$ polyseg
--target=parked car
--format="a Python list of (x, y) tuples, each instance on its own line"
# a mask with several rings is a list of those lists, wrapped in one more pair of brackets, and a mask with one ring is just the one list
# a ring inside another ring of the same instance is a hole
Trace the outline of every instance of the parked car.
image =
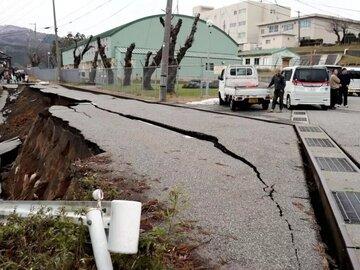
[[(184, 87), (182, 88), (200, 88), (205, 89), (206, 87), (206, 81), (204, 81), (193, 79), (195, 80), (191, 80), (182, 86)], [(214, 80), (209, 82), (209, 88), (218, 88), (218, 80)]]
[(294, 106), (301, 105), (320, 105), (323, 109), (327, 109), (330, 105), (330, 96), (329, 75), (327, 67), (313, 66), (312, 67), (306, 66), (295, 66), (293, 67), (288, 67), (283, 69), (282, 73), (285, 78), (286, 84), (284, 95), (284, 101), (288, 109), (290, 109)]
[(184, 87), (182, 88), (201, 88), (201, 80), (197, 80), (193, 79), (195, 80), (191, 80), (182, 86)]
[(259, 83), (257, 71), (253, 66), (231, 65), (224, 69), (219, 77), (219, 104), (222, 105), (229, 104), (231, 109), (231, 110), (235, 110), (240, 105), (247, 105), (258, 104), (262, 105), (262, 109), (268, 109), (270, 101), (270, 93), (269, 89), (265, 88), (258, 88)]

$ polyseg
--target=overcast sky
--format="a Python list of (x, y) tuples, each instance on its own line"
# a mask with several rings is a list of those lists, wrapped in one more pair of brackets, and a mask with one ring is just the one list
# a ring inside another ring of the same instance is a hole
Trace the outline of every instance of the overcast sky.
[[(100, 33), (120, 25), (145, 16), (162, 13), (166, 4), (166, 0), (55, 0), (57, 13), (58, 25), (60, 35), (65, 35), (69, 32), (80, 32), (87, 35)], [(53, 33), (53, 27), (45, 31), (45, 27), (53, 26), (52, 0), (0, 0), (0, 25), (10, 24), (30, 28), (34, 28), (34, 23), (37, 23), (37, 31), (49, 33)], [(300, 10), (301, 14), (320, 13), (335, 16), (348, 17), (356, 20), (360, 20), (360, 0), (354, 0), (268, 0), (264, 0), (264, 2), (276, 2), (281, 5), (292, 7), (292, 15), (296, 15), (296, 11)], [(200, 5), (219, 7), (239, 2), (235, 0), (173, 0), (173, 9), (175, 13), (191, 15), (193, 6)]]

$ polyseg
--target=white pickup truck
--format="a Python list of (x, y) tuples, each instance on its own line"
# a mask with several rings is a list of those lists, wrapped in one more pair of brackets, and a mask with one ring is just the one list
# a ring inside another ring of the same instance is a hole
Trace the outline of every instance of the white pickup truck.
[(253, 66), (234, 65), (230, 65), (224, 69), (219, 77), (219, 104), (224, 105), (229, 104), (231, 110), (235, 110), (241, 105), (248, 106), (254, 104), (260, 104), (264, 110), (268, 109), (270, 101), (270, 90), (267, 88), (258, 88), (259, 83), (257, 71)]

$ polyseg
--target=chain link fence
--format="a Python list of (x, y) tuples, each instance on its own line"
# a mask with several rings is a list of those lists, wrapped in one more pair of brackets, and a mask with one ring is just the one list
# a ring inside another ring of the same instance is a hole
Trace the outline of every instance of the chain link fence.
[[(62, 69), (60, 76), (62, 82), (77, 85), (96, 86), (97, 88), (104, 89), (137, 96), (142, 96), (150, 98), (159, 98), (161, 71), (160, 67), (126, 68), (122, 68), (103, 69), (105, 68), (89, 69)], [(213, 97), (217, 96), (218, 80), (218, 74), (212, 70), (206, 70), (205, 66), (169, 66), (168, 87), (170, 94), (175, 97), (188, 99), (207, 97)], [(46, 69), (32, 68), (28, 70), (29, 74), (40, 80), (51, 81), (55, 80), (55, 69)]]

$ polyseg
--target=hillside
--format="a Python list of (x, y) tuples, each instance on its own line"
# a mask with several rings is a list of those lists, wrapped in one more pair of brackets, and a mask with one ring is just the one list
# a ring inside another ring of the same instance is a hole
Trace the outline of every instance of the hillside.
[(26, 28), (10, 25), (0, 25), (0, 50), (13, 57), (13, 66), (21, 67), (25, 67), (29, 62), (28, 56), (29, 48), (33, 51), (36, 49), (37, 50), (41, 60), (41, 64), (40, 65), (44, 67), (47, 66), (47, 52), (50, 51), (51, 46), (54, 39), (54, 35), (45, 34), (45, 33), (36, 32), (36, 40), (35, 37), (35, 33), (33, 30)]

